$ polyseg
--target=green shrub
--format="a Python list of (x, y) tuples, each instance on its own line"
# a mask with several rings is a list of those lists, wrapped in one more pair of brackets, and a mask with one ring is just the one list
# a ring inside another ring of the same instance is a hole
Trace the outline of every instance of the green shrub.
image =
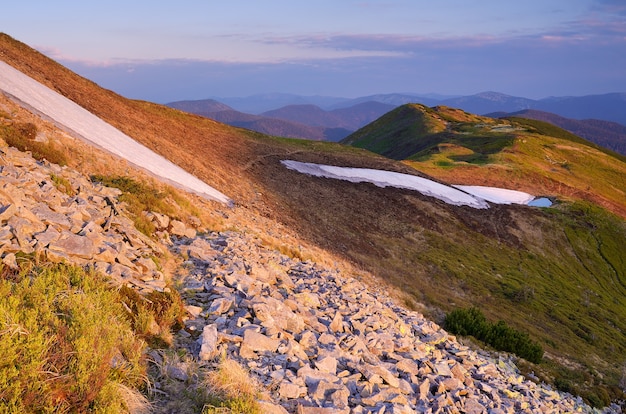
[(59, 176), (55, 174), (51, 174), (50, 177), (52, 182), (58, 190), (70, 196), (74, 196), (75, 192), (70, 182), (65, 178), (61, 176)]
[(48, 161), (62, 166), (67, 165), (67, 158), (64, 152), (58, 149), (54, 144), (47, 142), (46, 143), (35, 141), (37, 134), (37, 126), (31, 123), (15, 123), (13, 124), (0, 126), (0, 138), (4, 139), (8, 145), (16, 148), (21, 151), (30, 151), (34, 159), (41, 160), (45, 159)]
[(540, 363), (543, 356), (543, 348), (538, 344), (532, 341), (526, 333), (520, 332), (508, 326), (505, 322), (501, 320), (494, 324), (489, 322), (478, 308), (473, 307), (468, 309), (457, 309), (446, 315), (444, 325), (446, 329), (455, 334), (465, 336), (473, 336), (500, 351), (511, 352), (531, 362)]
[(153, 348), (160, 348), (170, 346), (172, 342), (171, 331), (183, 329), (183, 318), (185, 314), (184, 305), (180, 296), (176, 290), (172, 290), (161, 292), (154, 291), (146, 295), (141, 295), (136, 291), (123, 285), (119, 290), (120, 299), (127, 309), (130, 309), (130, 318), (134, 331)]
[(0, 377), (0, 412), (124, 412), (128, 408), (120, 394), (137, 393), (136, 389), (144, 384), (146, 373), (142, 355), (145, 344), (134, 335), (116, 291), (111, 289), (96, 274), (88, 273), (79, 268), (62, 265), (56, 265), (37, 269), (27, 269), (18, 273), (4, 269), (0, 279)]

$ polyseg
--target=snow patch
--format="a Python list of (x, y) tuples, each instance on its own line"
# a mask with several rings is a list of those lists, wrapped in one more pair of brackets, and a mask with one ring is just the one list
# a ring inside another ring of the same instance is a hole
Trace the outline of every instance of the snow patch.
[(352, 182), (369, 182), (381, 187), (389, 186), (417, 191), (424, 195), (433, 197), (452, 205), (463, 205), (481, 209), (489, 208), (489, 202), (496, 204), (516, 204), (527, 205), (535, 200), (534, 196), (524, 192), (493, 187), (475, 186), (465, 186), (459, 185), (449, 186), (424, 178), (408, 174), (372, 169), (344, 167), (340, 167), (310, 163), (306, 163), (290, 160), (284, 160), (280, 162), (289, 169), (313, 176), (345, 180)]
[(389, 186), (417, 191), (424, 195), (436, 198), (453, 205), (463, 205), (481, 209), (489, 208), (489, 204), (485, 201), (460, 190), (436, 182), (428, 179), (407, 174), (373, 169), (341, 167), (299, 162), (285, 159), (282, 163), (288, 168), (308, 175), (345, 180), (353, 182), (369, 182), (381, 187)]
[(521, 204), (526, 205), (535, 198), (534, 196), (524, 192), (493, 187), (477, 186), (454, 185), (452, 186), (472, 195), (496, 204)]
[(177, 186), (210, 199), (225, 203), (231, 203), (230, 199), (220, 192), (168, 160), (135, 141), (130, 137), (70, 100), (12, 67), (4, 62), (0, 61), (0, 89), (11, 98), (17, 100), (19, 104), (46, 116), (61, 126), (86, 141), (124, 159), (137, 166), (146, 170), (156, 176)]

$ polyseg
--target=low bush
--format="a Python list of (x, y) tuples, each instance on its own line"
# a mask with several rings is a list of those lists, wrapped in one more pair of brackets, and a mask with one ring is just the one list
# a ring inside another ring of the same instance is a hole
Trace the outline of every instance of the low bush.
[(143, 356), (145, 343), (134, 334), (117, 294), (97, 274), (87, 273), (80, 268), (63, 265), (56, 265), (15, 271), (2, 269), (0, 277), (0, 386), (0, 412), (126, 412), (129, 404), (119, 395), (125, 395), (135, 403), (144, 397), (136, 390), (144, 385), (147, 377)]
[(61, 176), (54, 174), (50, 174), (50, 178), (55, 187), (60, 191), (70, 196), (74, 196), (75, 192), (70, 182), (65, 178)]
[(123, 285), (118, 291), (119, 292), (120, 300), (126, 308), (130, 310), (129, 315), (133, 328), (137, 335), (146, 341), (153, 348), (159, 348), (168, 347), (173, 344), (171, 330), (180, 330), (183, 326), (183, 318), (185, 314), (184, 305), (180, 296), (176, 290), (170, 290), (162, 292), (154, 291), (146, 295), (141, 295), (134, 290)]
[(90, 177), (93, 182), (98, 182), (106, 186), (116, 188), (122, 191), (119, 199), (127, 204), (127, 209), (132, 215), (136, 228), (143, 233), (149, 236), (153, 234), (155, 230), (154, 226), (150, 220), (144, 214), (145, 211), (152, 211), (167, 215), (173, 218), (181, 220), (180, 213), (181, 209), (191, 215), (196, 216), (200, 215), (198, 209), (171, 188), (167, 187), (162, 191), (154, 187), (125, 176), (115, 176), (93, 175)]
[(7, 144), (16, 148), (21, 151), (30, 151), (33, 157), (38, 160), (46, 159), (48, 161), (62, 166), (67, 165), (67, 158), (64, 152), (60, 150), (51, 142), (41, 142), (35, 141), (37, 134), (37, 126), (31, 123), (13, 123), (8, 125), (0, 125), (0, 138), (4, 139)]
[(510, 352), (531, 362), (536, 363), (540, 363), (543, 356), (543, 348), (538, 344), (532, 341), (527, 334), (516, 330), (508, 326), (505, 322), (501, 320), (496, 323), (490, 323), (478, 308), (473, 307), (468, 309), (457, 309), (446, 315), (444, 326), (447, 330), (455, 334), (465, 336), (472, 336), (486, 343), (500, 351)]

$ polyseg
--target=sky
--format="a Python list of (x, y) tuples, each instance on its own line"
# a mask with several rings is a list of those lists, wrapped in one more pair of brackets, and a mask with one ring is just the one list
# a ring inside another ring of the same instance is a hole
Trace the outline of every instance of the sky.
[(21, 0), (2, 5), (0, 30), (25, 43), (102, 86), (128, 97), (164, 103), (180, 100), (216, 97), (241, 97), (266, 93), (333, 96), (350, 98), (387, 93), (466, 95), (489, 91), (536, 99), (552, 96), (576, 96), (626, 91), (626, 0), (428, 0), (230, 0), (134, 1)]

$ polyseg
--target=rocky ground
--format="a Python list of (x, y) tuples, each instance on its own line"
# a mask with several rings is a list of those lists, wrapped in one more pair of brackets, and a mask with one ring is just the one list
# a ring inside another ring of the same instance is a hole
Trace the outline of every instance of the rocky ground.
[[(510, 357), (473, 351), (418, 313), (404, 309), (384, 294), (337, 270), (286, 256), (263, 246), (259, 240), (243, 232), (202, 233), (159, 214), (150, 215), (159, 231), (158, 242), (142, 235), (120, 211), (116, 190), (92, 184), (87, 178), (70, 169), (35, 160), (27, 154), (5, 147), (0, 151), (0, 258), (5, 265), (15, 267), (24, 252), (54, 262), (64, 261), (90, 267), (109, 275), (114, 283), (130, 286), (141, 292), (166, 289), (169, 276), (177, 280), (188, 314), (184, 329), (176, 333), (175, 345), (194, 357), (200, 369), (218, 358), (231, 358), (247, 368), (268, 392), (262, 407), (265, 412), (288, 413), (552, 413), (593, 411), (578, 398), (552, 390), (549, 386), (535, 383), (521, 376)], [(171, 275), (163, 275), (153, 260), (167, 249), (183, 258), (181, 266)], [(187, 381), (190, 373), (180, 367), (179, 381)], [(163, 392), (155, 383), (155, 393), (163, 396)]]
[(179, 332), (180, 343), (201, 360), (211, 360), (217, 355), (225, 355), (240, 362), (271, 391), (275, 412), (320, 413), (554, 413), (591, 411), (580, 399), (557, 392), (545, 385), (539, 385), (522, 377), (509, 356), (492, 357), (485, 353), (472, 351), (418, 313), (400, 307), (383, 294), (333, 269), (322, 268), (314, 263), (293, 259), (262, 247), (259, 242), (241, 233), (228, 232), (178, 239), (174, 250), (190, 258), (185, 263), (189, 273), (181, 287), (190, 316), (183, 331)]

